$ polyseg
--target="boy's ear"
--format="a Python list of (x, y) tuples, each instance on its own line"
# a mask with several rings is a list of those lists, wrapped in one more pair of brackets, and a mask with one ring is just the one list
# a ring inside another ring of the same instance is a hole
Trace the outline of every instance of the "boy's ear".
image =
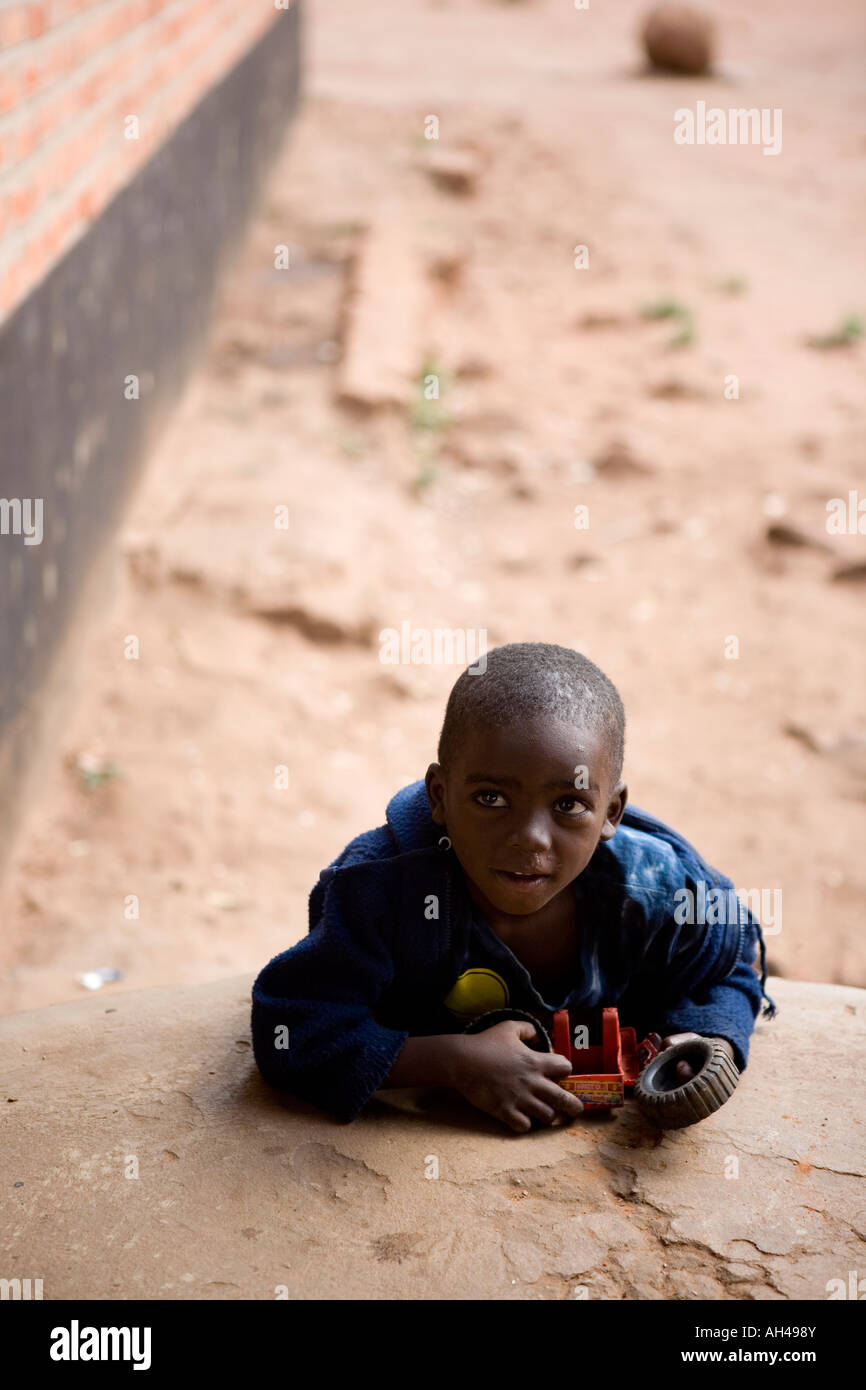
[(445, 825), (446, 821), (444, 801), (444, 784), (441, 766), (434, 762), (429, 765), (425, 778), (426, 791), (434, 823), (438, 825)]
[(604, 823), (600, 837), (603, 842), (612, 838), (621, 820), (628, 801), (628, 789), (625, 781), (619, 781), (613, 789), (608, 804)]

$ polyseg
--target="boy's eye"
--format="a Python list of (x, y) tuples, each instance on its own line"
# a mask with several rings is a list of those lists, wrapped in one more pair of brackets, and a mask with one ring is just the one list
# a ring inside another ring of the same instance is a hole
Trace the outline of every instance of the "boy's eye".
[[(589, 808), (578, 797), (566, 796), (557, 800), (554, 804), (554, 809), (558, 814), (562, 814), (572, 818), (578, 818), (589, 813)], [(488, 808), (498, 809), (508, 806), (507, 800), (503, 794), (497, 791), (488, 790), (475, 793), (473, 798), (478, 804)]]
[(476, 793), (473, 799), (479, 804), (488, 807), (504, 806), (507, 804), (503, 795), (496, 791), (483, 791)]

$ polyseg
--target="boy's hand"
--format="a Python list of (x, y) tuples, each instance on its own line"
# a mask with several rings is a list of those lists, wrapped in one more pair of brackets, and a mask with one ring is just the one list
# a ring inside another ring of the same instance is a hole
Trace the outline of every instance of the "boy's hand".
[(566, 1058), (556, 1053), (539, 1052), (526, 1045), (537, 1037), (535, 1028), (528, 1021), (508, 1020), (493, 1026), (478, 1034), (470, 1034), (461, 1039), (462, 1048), (461, 1061), (454, 1079), (455, 1088), (473, 1105), (519, 1132), (531, 1130), (533, 1120), (546, 1125), (552, 1125), (558, 1117), (574, 1117), (583, 1111), (582, 1101), (557, 1084), (557, 1079), (570, 1075), (571, 1065)]
[[(703, 1036), (693, 1032), (687, 1032), (668, 1036), (662, 1040), (662, 1050), (688, 1040), (697, 1039)], [(677, 1075), (684, 1082), (691, 1080), (695, 1073), (693, 1069), (687, 1061), (681, 1060), (676, 1065)], [(733, 1062), (734, 1060), (733, 1048), (727, 1039), (714, 1037), (708, 1039), (722, 1044)]]

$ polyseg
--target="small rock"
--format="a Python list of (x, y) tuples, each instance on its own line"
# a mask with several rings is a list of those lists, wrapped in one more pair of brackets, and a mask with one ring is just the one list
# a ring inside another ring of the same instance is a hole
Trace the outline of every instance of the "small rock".
[(591, 331), (620, 328), (626, 325), (627, 320), (621, 315), (614, 313), (602, 311), (588, 311), (576, 320), (575, 327), (587, 331)]
[(376, 689), (389, 695), (393, 695), (401, 699), (411, 698), (414, 692), (411, 682), (405, 677), (394, 671), (385, 671), (384, 673), (376, 677), (374, 683)]
[(469, 354), (458, 362), (456, 369), (456, 376), (462, 380), (488, 379), (493, 373), (493, 367), (490, 361), (474, 354)]
[(143, 588), (155, 588), (163, 578), (162, 555), (158, 544), (141, 537), (130, 536), (123, 542), (123, 551), (131, 578)]
[(771, 493), (766, 495), (762, 504), (762, 508), (764, 515), (774, 518), (780, 518), (785, 514), (788, 509), (787, 501), (783, 495), (779, 493)]
[(232, 894), (224, 891), (214, 890), (208, 894), (207, 900), (209, 905), (222, 910), (229, 911), (237, 909), (239, 905), (239, 900)]
[(320, 586), (315, 595), (287, 589), (284, 584), (251, 588), (240, 595), (244, 610), (274, 624), (293, 628), (309, 641), (323, 645), (349, 643), (367, 645), (377, 629), (377, 619), (363, 609), (343, 585), (333, 589)]
[(713, 23), (710, 17), (698, 9), (683, 4), (662, 4), (653, 9), (646, 19), (642, 34), (643, 47), (651, 64), (656, 69), (684, 74), (704, 74), (711, 66), (714, 54), (715, 35)]
[(653, 398), (666, 400), (699, 399), (705, 394), (701, 389), (679, 378), (667, 378), (649, 386), (648, 393)]
[(517, 499), (527, 501), (536, 500), (539, 495), (539, 491), (537, 487), (523, 479), (512, 484), (510, 491), (511, 495)]
[(808, 548), (832, 552), (833, 548), (830, 544), (819, 537), (811, 535), (805, 531), (791, 524), (779, 522), (773, 522), (766, 527), (765, 537), (771, 544), (796, 548)]
[(866, 580), (866, 562), (857, 562), (836, 567), (831, 576), (832, 582), (839, 582), (860, 583)]
[(475, 193), (481, 173), (481, 164), (476, 154), (468, 150), (436, 150), (430, 153), (424, 164), (425, 169), (435, 184), (445, 191), (458, 196), (468, 196)]
[(866, 746), (866, 733), (850, 729), (841, 730), (834, 735), (816, 731), (807, 726), (788, 721), (783, 727), (783, 732), (801, 742), (812, 751), (824, 755), (837, 756), (843, 754), (850, 754)]
[(825, 754), (833, 751), (833, 742), (825, 736), (816, 733), (810, 728), (792, 722), (783, 725), (783, 732), (788, 736), (794, 738), (803, 744), (813, 752)]
[(616, 478), (639, 475), (648, 475), (654, 472), (653, 468), (638, 458), (628, 443), (621, 439), (615, 439), (593, 459), (593, 465), (598, 475), (606, 477)]
[(433, 277), (448, 289), (453, 289), (460, 282), (466, 262), (466, 253), (461, 249), (455, 250), (444, 250), (431, 257), (430, 268)]
[(462, 468), (505, 474), (513, 478), (523, 478), (528, 472), (534, 476), (539, 466), (537, 453), (520, 439), (498, 437), (492, 441), (483, 434), (464, 429), (460, 429), (453, 432), (448, 445), (448, 453)]

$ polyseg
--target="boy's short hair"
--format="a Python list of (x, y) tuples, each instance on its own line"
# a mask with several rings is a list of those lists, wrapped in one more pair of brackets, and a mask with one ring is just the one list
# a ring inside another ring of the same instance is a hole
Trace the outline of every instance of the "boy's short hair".
[(611, 765), (611, 786), (620, 779), (624, 755), (625, 715), (619, 692), (606, 675), (590, 659), (571, 649), (548, 643), (513, 643), (488, 651), (484, 672), (464, 671), (458, 678), (449, 695), (438, 746), (438, 761), (446, 771), (469, 724), (480, 722), (494, 727), (546, 715), (568, 723), (589, 723), (602, 730), (607, 740)]

